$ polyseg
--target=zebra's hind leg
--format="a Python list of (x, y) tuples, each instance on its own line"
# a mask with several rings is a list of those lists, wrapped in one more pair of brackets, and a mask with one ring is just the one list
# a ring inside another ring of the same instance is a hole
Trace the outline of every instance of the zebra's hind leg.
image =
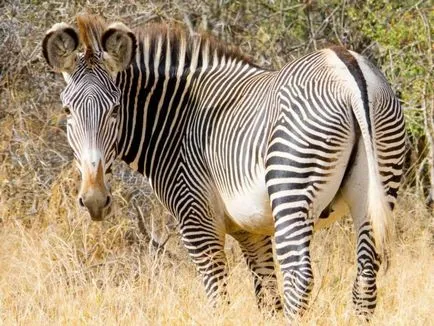
[(359, 150), (355, 159), (351, 172), (342, 187), (343, 198), (347, 203), (352, 217), (357, 238), (356, 257), (357, 255), (357, 274), (353, 285), (352, 298), (356, 315), (360, 316), (364, 319), (369, 319), (374, 312), (377, 300), (377, 293), (376, 278), (380, 265), (379, 255), (376, 251), (375, 243), (367, 209), (367, 198), (369, 182), (366, 176), (366, 170), (365, 168), (367, 164), (365, 152), (363, 149), (363, 144), (359, 143)]
[(302, 316), (308, 306), (311, 292), (313, 287), (314, 280), (311, 266), (310, 249), (310, 244), (313, 232), (313, 221), (308, 219), (303, 210), (298, 210), (286, 218), (278, 219), (275, 224), (276, 228), (276, 251), (283, 276), (284, 302), (285, 315), (292, 320)]
[[(274, 220), (276, 252), (283, 275), (284, 287), (284, 309), (288, 318), (293, 319), (303, 314), (307, 307), (313, 286), (313, 275), (310, 254), (310, 243), (312, 239), (314, 222), (318, 219), (321, 213), (332, 201), (340, 187), (354, 145), (355, 135), (353, 128), (353, 117), (341, 100), (331, 97), (325, 102), (321, 83), (314, 83), (308, 87), (300, 88), (282, 89), (280, 93), (281, 112), (272, 130), (268, 145), (265, 164), (266, 172), (266, 183), (271, 203)], [(326, 102), (330, 107), (322, 107)]]
[(376, 278), (380, 263), (377, 255), (375, 249), (371, 226), (369, 222), (365, 222), (358, 230), (357, 252), (357, 275), (353, 285), (352, 296), (356, 314), (368, 320), (374, 312), (376, 306), (377, 294)]
[(277, 310), (281, 310), (282, 308), (280, 297), (278, 291), (272, 247), (271, 236), (255, 234), (243, 231), (240, 231), (233, 234), (232, 235), (239, 243), (245, 259), (254, 279), (254, 288), (257, 299), (258, 305), (260, 308), (267, 307)]
[(314, 224), (323, 210), (334, 198), (341, 184), (352, 146), (352, 136), (348, 135), (344, 139), (329, 150), (321, 155), (307, 143), (305, 147), (298, 145), (295, 150), (289, 146), (293, 140), (280, 143), (278, 139), (270, 146), (266, 163), (266, 183), (270, 198), (274, 220), (275, 232), (276, 253), (283, 276), (284, 298), (284, 307), (286, 316), (291, 320), (296, 319), (302, 315), (308, 307), (310, 296), (313, 286), (313, 273), (311, 265), (310, 248)]

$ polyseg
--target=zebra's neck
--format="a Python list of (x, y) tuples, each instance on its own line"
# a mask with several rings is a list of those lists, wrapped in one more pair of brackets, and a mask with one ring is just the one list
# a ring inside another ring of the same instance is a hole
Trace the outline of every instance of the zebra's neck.
[(176, 166), (175, 162), (187, 123), (195, 118), (195, 113), (201, 110), (221, 110), (236, 105), (245, 86), (245, 80), (264, 71), (250, 63), (237, 53), (232, 51), (224, 51), (221, 44), (215, 45), (209, 39), (199, 36), (191, 38), (184, 35), (177, 39), (167, 31), (167, 34), (145, 35), (140, 42), (135, 62), (128, 69), (117, 76), (117, 83), (122, 93), (122, 109), (119, 119), (118, 153), (120, 158), (127, 162), (132, 168), (150, 177), (154, 177), (163, 161), (165, 165)]

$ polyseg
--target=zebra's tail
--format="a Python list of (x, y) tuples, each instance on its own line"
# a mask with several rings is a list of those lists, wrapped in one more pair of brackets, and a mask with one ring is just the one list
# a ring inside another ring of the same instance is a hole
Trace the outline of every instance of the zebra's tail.
[[(366, 150), (368, 166), (369, 181), (368, 192), (368, 212), (370, 219), (372, 229), (377, 253), (379, 254), (387, 270), (389, 264), (388, 257), (388, 248), (391, 237), (391, 230), (393, 229), (392, 210), (387, 200), (384, 187), (380, 179), (375, 153), (373, 150), (374, 145), (371, 139), (366, 139), (364, 136), (364, 141)], [(373, 147), (367, 147), (371, 145)]]
[(368, 213), (373, 233), (376, 251), (387, 270), (389, 264), (388, 257), (388, 247), (393, 229), (392, 210), (388, 202), (383, 184), (380, 177), (375, 140), (375, 128), (371, 127), (371, 115), (364, 112), (374, 112), (369, 106), (369, 102), (367, 98), (367, 89), (360, 91), (365, 92), (365, 96), (358, 97), (353, 100), (352, 108), (358, 124), (360, 128), (366, 153), (368, 169), (368, 194), (367, 199)]

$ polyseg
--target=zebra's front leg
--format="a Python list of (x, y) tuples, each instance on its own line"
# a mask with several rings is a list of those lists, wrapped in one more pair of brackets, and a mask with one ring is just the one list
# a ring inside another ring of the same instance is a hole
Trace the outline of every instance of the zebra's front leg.
[(282, 306), (278, 290), (272, 246), (271, 236), (255, 234), (243, 231), (239, 231), (231, 235), (239, 242), (243, 255), (249, 268), (252, 273), (253, 277), (254, 288), (259, 308), (271, 306), (272, 309), (281, 310)]
[(214, 306), (228, 302), (228, 298), (226, 286), (227, 284), (227, 264), (224, 249), (224, 234), (220, 234), (216, 229), (215, 225), (213, 225), (212, 221), (206, 222), (203, 220), (190, 219), (190, 222), (185, 223), (181, 228), (182, 239), (187, 250), (203, 280), (205, 288), (210, 304)]

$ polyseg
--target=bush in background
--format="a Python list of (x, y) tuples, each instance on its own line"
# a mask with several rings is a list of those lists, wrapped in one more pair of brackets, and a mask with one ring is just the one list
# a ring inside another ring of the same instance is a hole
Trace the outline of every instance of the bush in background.
[[(73, 171), (71, 151), (66, 142), (63, 112), (60, 108), (59, 94), (64, 84), (61, 76), (50, 71), (42, 58), (40, 45), (44, 34), (54, 23), (64, 21), (73, 24), (76, 13), (88, 11), (105, 16), (110, 21), (120, 19), (132, 27), (145, 26), (148, 21), (174, 21), (183, 23), (193, 30), (206, 30), (230, 43), (238, 45), (260, 65), (270, 68), (276, 68), (308, 52), (334, 44), (339, 44), (363, 54), (380, 67), (401, 99), (405, 112), (409, 137), (409, 152), (405, 182), (419, 191), (428, 191), (431, 159), (433, 99), (431, 24), (434, 16), (428, 1), (373, 1), (334, 0), (330, 1), (268, 1), (264, 0), (214, 1), (127, 1), (121, 4), (115, 0), (83, 1), (29, 1), (7, 0), (0, 5), (0, 217), (17, 216), (31, 224), (38, 213), (47, 207), (53, 187), (61, 171)], [(153, 198), (147, 185), (119, 164), (117, 168), (119, 179), (127, 180), (127, 185), (119, 187), (119, 196), (128, 198), (138, 191), (144, 191), (147, 198)], [(128, 201), (124, 201), (125, 210), (118, 213), (134, 215), (128, 207)], [(71, 193), (71, 203), (76, 200)]]

